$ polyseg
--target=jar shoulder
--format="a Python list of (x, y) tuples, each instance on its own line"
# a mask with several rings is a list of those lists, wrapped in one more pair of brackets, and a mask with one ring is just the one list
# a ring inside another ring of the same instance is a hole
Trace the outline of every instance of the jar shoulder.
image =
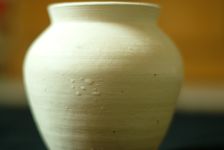
[(68, 70), (71, 68), (77, 68), (82, 67), (78, 70), (82, 70), (91, 66), (91, 70), (98, 70), (100, 65), (102, 70), (108, 70), (108, 66), (109, 66), (117, 71), (133, 72), (135, 70), (141, 70), (138, 72), (149, 72), (147, 73), (156, 72), (161, 74), (178, 75), (181, 79), (182, 71), (182, 63), (180, 55), (176, 47), (168, 37), (156, 27), (151, 28), (149, 27), (140, 28), (136, 26), (126, 26), (118, 24), (106, 24), (96, 23), (94, 24), (59, 24), (50, 26), (34, 43), (31, 47), (27, 55), (26, 64), (32, 68), (43, 66), (42, 68), (54, 70)]
[(74, 50), (76, 46), (77, 47), (83, 47), (98, 48), (102, 50), (109, 48), (115, 51), (121, 49), (125, 52), (125, 51), (129, 51), (127, 47), (132, 47), (132, 49), (136, 49), (137, 51), (142, 50), (155, 49), (156, 52), (159, 49), (163, 49), (163, 47), (166, 47), (166, 52), (171, 51), (176, 51), (175, 45), (158, 27), (154, 25), (144, 26), (130, 26), (121, 24), (105, 23), (59, 23), (50, 26), (42, 33), (32, 45), (30, 49), (35, 50), (37, 49), (40, 54), (42, 49), (44, 52), (53, 50), (55, 52), (61, 49), (64, 51)]

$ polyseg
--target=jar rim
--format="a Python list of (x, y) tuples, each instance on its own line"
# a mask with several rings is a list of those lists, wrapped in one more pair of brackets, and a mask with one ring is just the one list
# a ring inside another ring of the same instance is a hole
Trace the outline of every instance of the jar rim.
[(123, 1), (125, 2), (115, 1), (103, 1), (105, 2), (99, 1), (95, 1), (93, 2), (63, 2), (53, 3), (48, 6), (50, 8), (66, 7), (69, 6), (67, 7), (76, 6), (117, 6), (115, 5), (124, 6), (141, 6), (145, 7), (158, 8), (159, 10), (160, 6), (157, 4), (153, 3), (137, 2), (127, 2)]

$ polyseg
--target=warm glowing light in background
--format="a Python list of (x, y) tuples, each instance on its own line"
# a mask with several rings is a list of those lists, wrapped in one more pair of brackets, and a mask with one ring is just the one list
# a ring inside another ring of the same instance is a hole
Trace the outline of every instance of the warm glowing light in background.
[[(170, 36), (171, 36), (181, 51), (185, 62), (185, 72), (187, 80), (224, 80), (224, 71), (223, 67), (224, 63), (224, 8), (224, 0), (181, 0), (153, 0), (140, 0), (146, 2), (155, 2), (161, 4), (162, 8), (161, 11), (161, 15), (159, 23), (162, 29)], [(64, 1), (62, 0), (37, 0), (39, 1), (22, 0), (18, 1), (14, 0), (7, 3), (8, 5), (8, 11), (6, 23), (9, 27), (7, 28), (9, 36), (7, 36), (9, 45), (4, 48), (8, 50), (1, 50), (1, 55), (7, 55), (8, 60), (5, 59), (4, 66), (1, 64), (0, 74), (3, 74), (15, 77), (21, 77), (21, 71), (22, 61), (27, 48), (32, 41), (49, 23), (46, 10), (46, 6), (50, 3)], [(0, 13), (1, 15), (4, 9), (3, 0), (0, 0)]]

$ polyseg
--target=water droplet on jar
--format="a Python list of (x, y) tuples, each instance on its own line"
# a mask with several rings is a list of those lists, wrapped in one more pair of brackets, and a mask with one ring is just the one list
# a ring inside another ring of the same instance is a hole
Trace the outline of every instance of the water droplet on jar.
[(77, 96), (81, 96), (81, 94), (78, 90), (76, 93)]
[(76, 89), (75, 88), (74, 84), (72, 87), (71, 85), (72, 89)]
[(71, 81), (70, 79), (71, 83), (75, 83), (75, 79), (71, 79)]
[(102, 94), (98, 91), (94, 91), (93, 93), (92, 91), (92, 95), (98, 96)]
[(94, 83), (95, 82), (91, 79), (88, 79), (88, 78), (84, 80), (84, 82), (90, 85)]
[(81, 86), (80, 89), (85, 90), (86, 90), (85, 86)]

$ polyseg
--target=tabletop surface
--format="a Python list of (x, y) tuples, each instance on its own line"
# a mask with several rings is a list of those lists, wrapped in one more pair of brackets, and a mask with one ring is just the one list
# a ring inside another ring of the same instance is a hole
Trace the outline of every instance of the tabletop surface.
[[(174, 117), (173, 121), (171, 125), (168, 133), (166, 137), (161, 145), (160, 150), (212, 150), (217, 149), (224, 150), (224, 115), (219, 114), (190, 114), (177, 112)], [(28, 108), (16, 108), (8, 108), (0, 107), (0, 150), (47, 150), (41, 139), (34, 123), (30, 112)]]

